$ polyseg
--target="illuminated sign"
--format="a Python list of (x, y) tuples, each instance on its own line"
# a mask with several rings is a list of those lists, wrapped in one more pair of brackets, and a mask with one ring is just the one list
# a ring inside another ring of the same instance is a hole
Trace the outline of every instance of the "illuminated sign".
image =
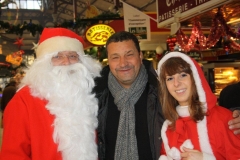
[(114, 29), (111, 27), (107, 25), (101, 24), (97, 24), (99, 25), (95, 25), (89, 28), (86, 32), (86, 39), (91, 43), (95, 45), (105, 45), (105, 44), (107, 40), (111, 35), (115, 33)]
[(203, 13), (207, 11), (227, 3), (231, 2), (233, 0), (157, 0), (157, 14), (158, 28), (165, 27), (170, 24), (174, 22), (174, 15), (179, 11), (181, 12), (180, 21), (183, 21), (190, 18), (195, 16), (201, 13)]

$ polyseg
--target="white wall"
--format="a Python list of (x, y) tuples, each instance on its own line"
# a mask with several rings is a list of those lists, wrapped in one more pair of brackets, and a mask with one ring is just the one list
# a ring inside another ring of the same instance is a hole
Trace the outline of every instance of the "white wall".
[(152, 33), (151, 36), (151, 41), (140, 42), (140, 46), (142, 51), (147, 50), (154, 50), (158, 47), (156, 46), (160, 46), (164, 49), (162, 50), (166, 50), (166, 41), (169, 35), (165, 34), (156, 33)]

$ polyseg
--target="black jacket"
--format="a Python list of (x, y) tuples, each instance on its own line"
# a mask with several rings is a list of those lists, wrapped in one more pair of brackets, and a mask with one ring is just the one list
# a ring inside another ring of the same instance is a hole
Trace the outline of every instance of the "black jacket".
[(10, 82), (4, 89), (2, 94), (1, 105), (1, 110), (4, 111), (6, 107), (9, 102), (13, 97), (15, 94), (17, 89), (16, 88), (16, 82)]
[[(161, 140), (161, 128), (164, 121), (164, 120), (159, 100), (158, 91), (158, 82), (156, 73), (150, 61), (144, 60), (143, 61), (148, 74), (148, 82), (149, 88), (147, 102), (147, 111), (148, 127), (150, 143), (152, 154), (153, 159), (156, 160), (158, 159), (160, 154)], [(101, 73), (101, 77), (95, 79), (96, 85), (97, 86), (93, 89), (99, 101), (99, 105), (98, 120), (99, 121), (98, 126), (97, 132), (98, 136), (98, 148), (99, 160), (105, 160), (105, 134), (106, 122), (108, 107), (108, 99), (110, 92), (108, 88), (108, 75), (110, 71), (109, 66), (105, 66), (107, 67), (104, 67)]]
[(232, 84), (231, 84), (222, 89), (222, 91), (220, 93), (218, 101), (219, 101), (219, 105), (229, 109), (233, 111), (234, 110), (240, 110), (240, 100), (239, 102), (240, 94), (240, 82)]

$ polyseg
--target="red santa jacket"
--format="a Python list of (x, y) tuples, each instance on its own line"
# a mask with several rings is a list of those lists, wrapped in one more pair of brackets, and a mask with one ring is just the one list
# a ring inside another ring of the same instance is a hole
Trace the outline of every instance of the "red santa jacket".
[(52, 126), (54, 118), (45, 107), (47, 101), (42, 100), (36, 97), (31, 96), (29, 88), (25, 87), (20, 90), (9, 103), (4, 113), (4, 120), (3, 118), (4, 125), (4, 129), (9, 134), (3, 134), (3, 143), (0, 155), (0, 160), (61, 160), (62, 158), (61, 153), (57, 151), (57, 145), (53, 141), (52, 135), (53, 133), (53, 126)]

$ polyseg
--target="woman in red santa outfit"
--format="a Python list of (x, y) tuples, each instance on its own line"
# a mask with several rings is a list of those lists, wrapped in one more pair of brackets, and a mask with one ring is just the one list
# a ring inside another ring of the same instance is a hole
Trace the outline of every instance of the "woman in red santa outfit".
[(171, 52), (164, 56), (158, 64), (158, 72), (160, 83), (160, 97), (164, 115), (167, 120), (164, 122), (161, 133), (163, 142), (161, 153), (159, 160), (172, 160), (170, 159), (178, 160), (182, 159), (195, 160), (226, 160), (224, 159), (233, 160), (240, 159), (240, 136), (233, 133), (228, 127), (227, 122), (232, 119), (232, 112), (222, 107), (216, 105), (217, 101), (216, 97), (212, 92), (199, 65), (195, 60), (184, 54), (179, 52)]
[(102, 66), (95, 60), (85, 55), (84, 56), (83, 43), (83, 39), (72, 31), (62, 28), (48, 28), (44, 29), (40, 38), (39, 45), (36, 52), (37, 58), (21, 82), (21, 87), (17, 92), (6, 108), (4, 115), (4, 126), (2, 146), (0, 157), (1, 160), (93, 160), (97, 160), (97, 150), (95, 130), (97, 126), (97, 110), (98, 112), (97, 100), (92, 92), (94, 85), (94, 77), (98, 76)]

